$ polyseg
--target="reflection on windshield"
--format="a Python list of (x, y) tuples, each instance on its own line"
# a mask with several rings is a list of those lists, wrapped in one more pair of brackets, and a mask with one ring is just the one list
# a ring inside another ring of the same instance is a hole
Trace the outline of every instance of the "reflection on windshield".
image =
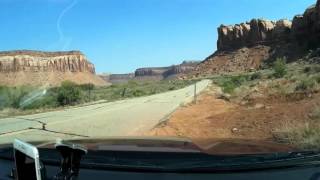
[[(291, 6), (281, 10), (274, 7), (266, 13), (265, 9), (272, 5), (267, 3), (262, 6), (260, 2), (251, 2), (249, 9), (255, 8), (263, 19), (257, 19), (256, 15), (249, 10), (235, 18), (228, 8), (223, 13), (218, 10), (235, 5), (230, 2), (190, 1), (159, 2), (156, 6), (146, 1), (128, 2), (124, 5), (116, 0), (88, 2), (80, 0), (67, 0), (65, 1), (37, 1), (23, 2), (23, 7), (16, 1), (5, 1), (0, 3), (3, 8), (2, 17), (13, 16), (10, 20), (5, 20), (5, 28), (0, 30), (0, 37), (3, 41), (0, 54), (0, 144), (10, 144), (15, 137), (30, 142), (54, 142), (57, 138), (67, 140), (103, 140), (121, 136), (123, 142), (130, 137), (146, 139), (150, 138), (171, 140), (178, 137), (190, 140), (194, 146), (210, 154), (247, 154), (319, 150), (320, 134), (320, 43), (320, 2), (296, 2)], [(129, 146), (111, 144), (112, 148)], [(18, 30), (7, 33), (7, 28)], [(152, 149), (159, 148), (154, 141)], [(292, 12), (296, 13), (285, 19)], [(174, 147), (165, 147), (170, 150)]]

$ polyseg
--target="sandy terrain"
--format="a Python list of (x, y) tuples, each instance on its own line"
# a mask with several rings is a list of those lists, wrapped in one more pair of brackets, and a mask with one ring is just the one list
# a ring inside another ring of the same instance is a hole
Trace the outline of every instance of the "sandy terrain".
[(285, 98), (276, 96), (272, 97), (267, 97), (256, 99), (245, 105), (241, 105), (217, 98), (214, 90), (210, 90), (212, 91), (203, 93), (196, 104), (190, 104), (177, 110), (169, 119), (169, 120), (159, 125), (151, 131), (145, 134), (147, 135), (158, 136), (180, 136), (189, 137), (193, 139), (206, 138), (221, 139), (240, 139), (263, 140), (272, 141), (273, 137), (272, 132), (276, 129), (288, 123), (297, 123), (309, 120), (308, 115), (317, 104), (319, 106), (320, 94), (314, 94), (310, 97), (305, 97), (301, 95), (293, 95)]

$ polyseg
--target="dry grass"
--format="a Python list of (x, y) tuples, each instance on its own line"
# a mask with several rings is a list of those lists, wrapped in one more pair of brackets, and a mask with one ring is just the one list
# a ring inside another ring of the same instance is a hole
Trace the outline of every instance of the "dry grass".
[(320, 150), (320, 126), (319, 124), (309, 123), (305, 123), (297, 125), (298, 124), (293, 124), (287, 123), (289, 124), (284, 125), (273, 132), (274, 136), (274, 138), (277, 142), (289, 144), (293, 145), (298, 148), (302, 150)]

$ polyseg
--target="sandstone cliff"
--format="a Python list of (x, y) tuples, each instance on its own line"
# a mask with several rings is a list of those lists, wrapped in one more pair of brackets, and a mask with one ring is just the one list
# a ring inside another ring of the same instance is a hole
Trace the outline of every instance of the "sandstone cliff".
[(98, 85), (103, 85), (106, 83), (104, 81), (95, 75), (95, 69), (93, 64), (89, 62), (85, 56), (81, 52), (77, 51), (59, 52), (50, 52), (32, 51), (25, 50), (21, 51), (6, 51), (0, 52), (0, 85), (9, 85), (13, 86), (18, 85), (41, 85), (45, 84), (50, 85), (59, 85), (62, 81), (66, 80), (70, 80), (80, 84), (85, 83), (92, 83)]
[(280, 20), (276, 22), (271, 21), (267, 20), (258, 19), (254, 19), (247, 23), (243, 23), (232, 26), (227, 26), (221, 25), (218, 29), (218, 38), (217, 47), (218, 51), (231, 50), (238, 49), (245, 46), (249, 47), (257, 45), (269, 45), (281, 41), (285, 41), (289, 39), (292, 22), (288, 20)]
[(286, 56), (291, 62), (301, 57), (311, 49), (315, 49), (320, 47), (320, 0), (318, 0), (316, 4), (307, 8), (303, 15), (296, 15), (292, 21), (284, 19), (277, 21), (272, 21), (261, 19), (254, 19), (249, 22), (226, 26), (227, 25), (221, 25), (218, 29), (217, 51), (212, 55), (207, 58), (195, 69), (194, 74), (233, 72), (238, 71), (247, 71), (251, 69), (259, 68), (263, 62), (273, 61), (277, 57), (281, 57)]

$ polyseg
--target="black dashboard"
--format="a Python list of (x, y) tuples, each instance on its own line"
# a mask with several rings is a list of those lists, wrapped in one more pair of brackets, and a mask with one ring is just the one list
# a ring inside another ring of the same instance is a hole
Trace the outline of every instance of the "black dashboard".
[[(129, 152), (110, 152), (106, 153), (98, 152), (88, 152), (88, 157), (83, 159), (80, 169), (79, 180), (83, 180), (87, 179), (94, 180), (106, 179), (123, 180), (129, 179), (132, 180), (144, 179), (157, 180), (165, 180), (169, 179), (178, 180), (257, 180), (282, 180), (286, 179), (295, 180), (320, 180), (320, 169), (319, 156), (311, 156), (308, 158), (303, 157), (299, 158), (290, 158), (295, 161), (282, 163), (281, 159), (276, 161), (279, 166), (270, 166), (270, 162), (264, 163), (258, 163), (255, 168), (248, 167), (238, 168), (222, 168), (198, 170), (178, 170), (174, 168), (164, 169), (158, 168), (163, 166), (163, 160), (167, 164), (176, 164), (175, 159), (191, 158), (193, 161), (206, 159), (212, 161), (216, 160), (218, 164), (222, 162), (229, 163), (228, 159), (221, 157), (212, 157), (216, 159), (210, 159), (210, 157), (204, 154), (190, 153), (181, 154), (163, 153)], [(47, 149), (43, 149), (39, 151), (47, 173), (47, 179), (51, 179), (59, 170), (59, 155), (53, 150)], [(12, 158), (12, 149), (8, 149), (0, 151), (0, 180), (8, 180), (13, 178), (10, 175), (14, 166), (14, 162)], [(155, 168), (145, 168), (150, 162), (154, 162), (151, 166)], [(100, 166), (106, 161), (115, 163), (108, 163), (108, 166)], [(150, 157), (157, 157), (157, 162), (156, 160)], [(253, 159), (262, 159), (257, 157)], [(141, 167), (135, 169), (135, 166)], [(91, 163), (95, 161), (97, 163)]]
[[(126, 179), (135, 180), (147, 179), (154, 180), (216, 180), (281, 180), (320, 180), (320, 167), (314, 166), (315, 167), (295, 168), (290, 168), (274, 170), (249, 171), (241, 172), (233, 172), (219, 173), (215, 172), (211, 173), (178, 173), (156, 172), (140, 172), (128, 171), (106, 170), (81, 169), (80, 172), (79, 180), (98, 180), (102, 179), (121, 180), (128, 180)], [(9, 160), (0, 160), (0, 180), (11, 180), (10, 173), (12, 169), (14, 163)], [(59, 167), (57, 166), (46, 165), (47, 175), (48, 179), (54, 176), (56, 172), (58, 172)]]

